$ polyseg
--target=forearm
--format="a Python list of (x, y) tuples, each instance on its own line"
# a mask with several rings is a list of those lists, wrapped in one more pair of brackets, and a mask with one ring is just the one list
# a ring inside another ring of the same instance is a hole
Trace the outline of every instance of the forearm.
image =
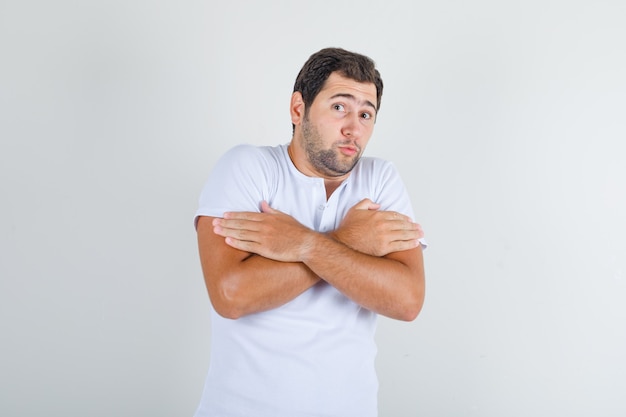
[(200, 217), (197, 227), (199, 252), (205, 282), (212, 305), (218, 314), (233, 319), (278, 307), (292, 300), (318, 282), (319, 278), (305, 265), (299, 262), (281, 262), (253, 254), (249, 252), (235, 249), (227, 245), (222, 237), (213, 233), (212, 217)]
[(303, 262), (316, 274), (356, 303), (375, 312), (392, 318), (409, 321), (414, 319), (421, 309), (424, 298), (424, 274), (421, 247), (401, 252), (392, 253), (384, 257), (370, 256), (351, 249), (326, 235), (315, 234), (304, 256)]
[(220, 277), (215, 277), (207, 281), (215, 283), (213, 291), (209, 291), (212, 303), (219, 313), (230, 318), (236, 318), (276, 308), (281, 306), (292, 300), (321, 280), (305, 265), (301, 263), (280, 262), (252, 254), (227, 272), (223, 272)]
[[(261, 213), (241, 212), (237, 213), (229, 212), (224, 214), (224, 219), (213, 219), (213, 233), (223, 237), (225, 244), (244, 253), (254, 253), (264, 258), (287, 263), (301, 263), (307, 266), (313, 277), (320, 277), (358, 304), (373, 311), (396, 319), (411, 320), (416, 317), (422, 306), (424, 295), (424, 277), (422, 253), (417, 240), (421, 232), (416, 228), (407, 229), (394, 227), (395, 221), (374, 218), (374, 223), (384, 227), (365, 229), (369, 238), (356, 232), (356, 238), (345, 231), (352, 229), (361, 230), (369, 224), (370, 216), (361, 216), (362, 210), (353, 210), (352, 223), (366, 225), (361, 227), (341, 226), (343, 233), (331, 233), (333, 237), (307, 228), (290, 216), (273, 209), (264, 202)], [(396, 217), (394, 213), (373, 214), (377, 217), (392, 215)], [(400, 226), (406, 225), (407, 221), (400, 219)], [(244, 280), (235, 279), (231, 282), (239, 283)], [(386, 237), (380, 238), (382, 232)], [(280, 289), (279, 285), (272, 288)]]

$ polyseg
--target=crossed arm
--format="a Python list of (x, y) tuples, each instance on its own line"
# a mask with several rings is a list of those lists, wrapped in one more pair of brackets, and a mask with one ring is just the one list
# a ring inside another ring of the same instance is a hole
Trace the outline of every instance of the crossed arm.
[(359, 305), (389, 317), (408, 321), (414, 319), (421, 309), (424, 297), (424, 272), (421, 248), (417, 240), (423, 236), (420, 226), (401, 214), (377, 210), (378, 206), (368, 200), (364, 200), (350, 210), (338, 229), (330, 234), (319, 233), (307, 228), (288, 215), (273, 209), (263, 202), (261, 213), (241, 212), (224, 213), (224, 218), (200, 217), (197, 227), (201, 262), (210, 299), (216, 311), (227, 318), (237, 318), (283, 305), (323, 279)]

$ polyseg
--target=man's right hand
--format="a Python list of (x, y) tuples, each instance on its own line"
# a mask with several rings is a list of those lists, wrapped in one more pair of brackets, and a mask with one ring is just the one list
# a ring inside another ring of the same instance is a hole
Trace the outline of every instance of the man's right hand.
[(369, 199), (364, 199), (351, 208), (337, 230), (331, 233), (332, 237), (349, 247), (362, 253), (374, 256), (384, 256), (392, 252), (397, 252), (412, 249), (420, 245), (419, 240), (424, 234), (420, 225), (411, 221), (407, 216), (393, 211), (379, 211), (380, 205), (373, 202)]

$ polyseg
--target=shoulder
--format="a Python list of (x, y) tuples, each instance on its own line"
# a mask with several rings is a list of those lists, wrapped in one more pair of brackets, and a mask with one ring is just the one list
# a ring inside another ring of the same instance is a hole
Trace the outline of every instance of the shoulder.
[(260, 146), (248, 144), (240, 144), (231, 148), (223, 154), (220, 159), (219, 164), (231, 167), (239, 167), (248, 170), (254, 167), (268, 168), (281, 162), (281, 146)]
[(353, 189), (359, 192), (366, 191), (369, 198), (381, 205), (381, 209), (401, 212), (412, 217), (412, 211), (408, 194), (399, 172), (394, 163), (388, 160), (376, 157), (362, 157), (355, 167), (351, 176), (351, 182)]
[(244, 159), (254, 159), (262, 157), (263, 154), (262, 147), (254, 145), (248, 144), (239, 144), (234, 146), (228, 150), (224, 153), (221, 159), (239, 160)]
[(233, 146), (223, 154), (214, 166), (201, 192), (198, 215), (220, 217), (225, 211), (257, 211), (261, 201), (269, 199), (278, 181), (279, 172), (277, 160), (280, 159), (281, 147), (265, 147), (246, 144)]
[(377, 157), (362, 157), (354, 168), (354, 173), (358, 176), (373, 176), (377, 178), (392, 176), (397, 176), (398, 172), (394, 164), (390, 161)]
[(368, 167), (379, 167), (393, 165), (391, 161), (378, 157), (368, 156), (364, 156), (360, 158), (359, 163), (358, 165), (362, 165)]

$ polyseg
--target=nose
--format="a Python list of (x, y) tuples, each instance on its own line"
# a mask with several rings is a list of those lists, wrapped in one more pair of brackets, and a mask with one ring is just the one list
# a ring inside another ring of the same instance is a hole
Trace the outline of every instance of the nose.
[(343, 126), (341, 131), (343, 136), (355, 139), (360, 137), (362, 133), (363, 127), (360, 122), (360, 118), (358, 113), (350, 113), (344, 120), (345, 122)]

